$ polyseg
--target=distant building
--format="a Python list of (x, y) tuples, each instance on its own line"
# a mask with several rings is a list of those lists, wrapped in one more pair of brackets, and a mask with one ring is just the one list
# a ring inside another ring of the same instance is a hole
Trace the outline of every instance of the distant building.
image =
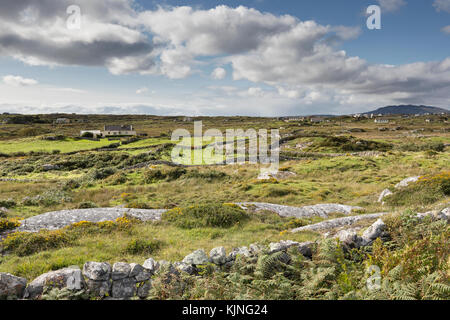
[(322, 118), (310, 118), (310, 122), (313, 123), (320, 123), (324, 121)]
[(110, 136), (135, 136), (137, 135), (136, 131), (133, 130), (133, 126), (131, 125), (105, 125), (104, 127), (103, 136), (107, 137)]
[(381, 124), (388, 124), (389, 122), (389, 120), (385, 119), (376, 119), (375, 118), (374, 123)]
[(70, 124), (71, 120), (67, 118), (58, 118), (55, 120), (55, 124)]

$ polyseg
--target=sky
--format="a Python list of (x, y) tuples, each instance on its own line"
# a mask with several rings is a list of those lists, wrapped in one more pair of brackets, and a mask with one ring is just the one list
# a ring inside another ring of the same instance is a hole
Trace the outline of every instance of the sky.
[[(112, 0), (15, 0), (0, 2), (0, 112), (36, 114), (41, 113), (83, 113), (175, 115), (279, 116), (323, 114), (349, 114), (369, 111), (386, 105), (411, 104), (430, 105), (450, 109), (450, 0), (278, 0), (218, 1), (214, 0), (192, 1)], [(373, 4), (380, 7), (381, 29), (369, 29), (367, 8)]]

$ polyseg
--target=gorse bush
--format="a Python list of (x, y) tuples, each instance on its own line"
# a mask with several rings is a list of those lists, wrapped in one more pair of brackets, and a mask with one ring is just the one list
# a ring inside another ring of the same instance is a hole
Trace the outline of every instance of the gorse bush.
[(108, 221), (96, 223), (86, 221), (82, 221), (75, 223), (60, 230), (56, 230), (52, 231), (44, 230), (35, 233), (25, 232), (17, 232), (9, 234), (0, 244), (1, 248), (5, 251), (13, 253), (19, 256), (25, 256), (52, 249), (68, 246), (72, 246), (76, 244), (76, 240), (88, 234), (110, 234), (113, 232), (129, 232), (135, 224), (141, 223), (136, 219), (125, 216), (112, 221)]
[(434, 203), (445, 197), (450, 195), (450, 171), (445, 171), (438, 174), (421, 177), (417, 182), (413, 183), (402, 189), (396, 192), (392, 195), (386, 198), (386, 203), (391, 206), (420, 205), (422, 206)]
[(3, 241), (1, 244), (3, 250), (12, 252), (20, 256), (26, 256), (41, 251), (43, 251), (71, 244), (72, 240), (70, 236), (62, 230), (52, 231), (43, 230), (37, 233), (22, 232), (18, 232), (10, 234)]
[(236, 205), (228, 204), (223, 204), (211, 203), (209, 204), (205, 204), (183, 208), (175, 208), (165, 212), (162, 216), (162, 220), (176, 225), (177, 227), (189, 229), (194, 228), (209, 227), (228, 228), (245, 221), (250, 217), (246, 212)]
[(1, 218), (0, 219), (0, 232), (6, 231), (7, 230), (11, 230), (16, 228), (20, 226), (20, 222), (15, 219)]

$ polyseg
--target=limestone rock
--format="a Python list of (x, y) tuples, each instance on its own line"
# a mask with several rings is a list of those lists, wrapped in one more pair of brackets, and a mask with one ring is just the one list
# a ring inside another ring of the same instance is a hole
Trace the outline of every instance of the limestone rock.
[(88, 279), (86, 283), (89, 292), (92, 296), (99, 297), (106, 297), (110, 296), (112, 283), (110, 280), (104, 281), (97, 281)]
[(27, 280), (23, 278), (12, 275), (8, 273), (0, 273), (0, 300), (5, 299), (20, 299), (23, 297), (25, 289), (27, 284)]
[(221, 265), (225, 263), (226, 263), (226, 252), (224, 247), (219, 247), (212, 249), (209, 254), (210, 256), (210, 261), (215, 264), (217, 265)]
[(312, 250), (314, 243), (312, 242), (302, 242), (304, 243), (299, 243), (297, 247), (298, 247), (298, 251), (305, 257), (310, 258), (312, 257)]
[(176, 262), (178, 263), (174, 263), (174, 267), (179, 270), (188, 274), (191, 275), (195, 274), (197, 271), (195, 267), (191, 264), (189, 264), (181, 262)]
[(248, 257), (252, 256), (252, 254), (248, 248), (249, 247), (244, 246), (243, 247), (235, 248), (231, 251), (227, 258), (227, 262), (235, 260), (238, 255), (245, 256), (243, 257)]
[(384, 198), (393, 194), (389, 189), (386, 189), (382, 191), (378, 199), (378, 202), (381, 203), (382, 203)]
[(137, 282), (140, 282), (145, 281), (150, 279), (152, 274), (151, 273), (149, 270), (138, 264), (132, 263), (130, 265), (131, 270), (129, 275), (130, 277), (134, 277)]
[(340, 230), (335, 236), (335, 238), (339, 239), (342, 244), (343, 244), (345, 248), (356, 248), (360, 247), (363, 241), (357, 234), (355, 231), (344, 230)]
[(110, 279), (112, 269), (110, 264), (105, 262), (86, 262), (83, 267), (83, 275), (87, 277), (89, 279), (97, 281), (105, 281)]
[(379, 219), (367, 229), (363, 232), (362, 238), (365, 246), (371, 243), (378, 238), (381, 237), (386, 227), (385, 223), (380, 219)]
[(414, 177), (410, 177), (403, 180), (397, 184), (395, 186), (396, 189), (398, 189), (406, 187), (411, 183), (416, 182), (419, 180), (420, 176), (416, 176)]
[(204, 250), (200, 249), (199, 249), (188, 255), (184, 258), (182, 262), (187, 264), (196, 265), (203, 265), (208, 263), (209, 261), (209, 259)]
[(118, 280), (129, 277), (131, 271), (131, 267), (128, 263), (118, 262), (114, 264), (112, 268), (112, 280)]
[(151, 288), (151, 281), (147, 280), (149, 281), (138, 282), (136, 285), (136, 295), (140, 298), (146, 298), (149, 294), (149, 292)]
[(299, 245), (299, 243), (294, 241), (288, 240), (284, 241), (284, 240), (279, 241), (281, 242), (274, 243), (270, 243), (269, 246), (269, 253), (275, 253), (275, 252), (287, 250), (290, 247)]
[(143, 267), (149, 271), (152, 274), (156, 273), (156, 271), (160, 268), (160, 264), (152, 258), (149, 258), (144, 262)]
[(25, 298), (34, 299), (42, 295), (44, 288), (57, 288), (61, 289), (65, 288), (76, 291), (77, 290), (81, 290), (85, 287), (85, 283), (80, 268), (71, 267), (55, 271), (52, 271), (41, 275), (28, 284), (24, 296)]
[(112, 286), (112, 297), (115, 298), (123, 298), (125, 299), (130, 298), (134, 296), (136, 292), (136, 281), (132, 278), (124, 278), (122, 279), (113, 281)]

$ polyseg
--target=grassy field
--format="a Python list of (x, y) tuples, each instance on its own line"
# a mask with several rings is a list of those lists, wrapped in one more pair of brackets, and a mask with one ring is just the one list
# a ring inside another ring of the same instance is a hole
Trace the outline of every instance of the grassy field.
[[(250, 201), (299, 206), (321, 203), (337, 203), (360, 206), (365, 213), (386, 212), (399, 213), (407, 211), (422, 212), (446, 206), (450, 200), (449, 195), (445, 193), (450, 160), (448, 124), (436, 122), (425, 124), (423, 119), (398, 119), (388, 126), (390, 130), (382, 131), (373, 122), (352, 120), (347, 118), (330, 120), (321, 124), (290, 123), (268, 118), (203, 118), (204, 131), (211, 128), (272, 128), (279, 129), (284, 142), (281, 149), (281, 159), (280, 170), (294, 173), (286, 179), (262, 181), (257, 179), (261, 168), (255, 164), (175, 167), (157, 163), (162, 160), (170, 162), (173, 145), (169, 139), (173, 128), (182, 128), (192, 131), (193, 125), (178, 118), (154, 117), (146, 119), (128, 118), (138, 131), (149, 134), (148, 138), (119, 145), (115, 151), (87, 151), (119, 142), (105, 139), (99, 141), (75, 140), (78, 131), (86, 127), (92, 128), (101, 127), (107, 120), (106, 116), (87, 117), (89, 123), (55, 127), (49, 124), (34, 125), (36, 135), (32, 136), (19, 125), (4, 125), (0, 130), (3, 134), (0, 143), (0, 154), (8, 154), (0, 159), (0, 179), (13, 181), (0, 181), (0, 207), (9, 205), (4, 218), (18, 220), (49, 211), (78, 208), (83, 205), (102, 207), (124, 206), (132, 208), (183, 208), (204, 203), (228, 203)], [(0, 272), (8, 272), (31, 279), (44, 272), (72, 265), (82, 265), (87, 261), (122, 261), (142, 263), (148, 257), (174, 261), (199, 248), (207, 250), (224, 245), (229, 252), (233, 247), (284, 240), (306, 241), (319, 239), (322, 235), (315, 233), (289, 234), (295, 222), (267, 214), (252, 217), (247, 221), (229, 228), (211, 227), (184, 229), (167, 222), (133, 224), (128, 230), (84, 234), (69, 243), (52, 247), (42, 247), (29, 254), (8, 253), (0, 256)], [(378, 194), (387, 187), (392, 190), (399, 181), (412, 176), (422, 176), (436, 184), (422, 182), (403, 192), (397, 192), (394, 197), (383, 205), (377, 202)], [(129, 251), (129, 245), (139, 240), (159, 243), (159, 247), (150, 253)], [(42, 134), (62, 134), (66, 137), (60, 141), (42, 140)], [(55, 164), (60, 169), (51, 171), (42, 170), (44, 164)], [(374, 151), (372, 155), (349, 155), (361, 151)], [(128, 169), (143, 163), (152, 163), (141, 168)], [(317, 218), (300, 222), (309, 223), (321, 221)], [(28, 154), (44, 150), (48, 154)], [(109, 122), (116, 123), (121, 121), (112, 117)], [(183, 142), (187, 147), (193, 138)]]

